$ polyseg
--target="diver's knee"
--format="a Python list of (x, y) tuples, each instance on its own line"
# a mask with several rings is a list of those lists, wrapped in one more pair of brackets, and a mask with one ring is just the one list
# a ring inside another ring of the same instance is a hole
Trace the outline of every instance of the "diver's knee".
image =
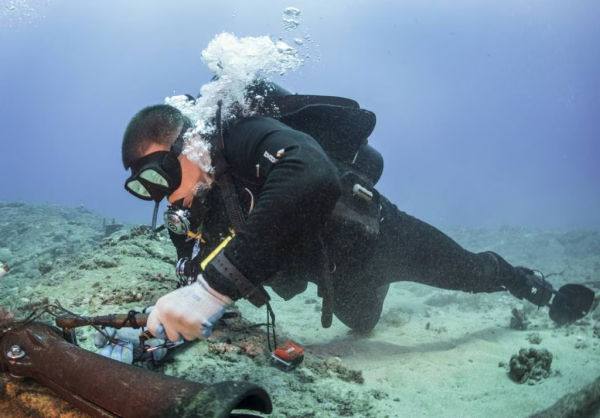
[(334, 313), (337, 318), (346, 326), (354, 331), (361, 333), (366, 333), (371, 331), (375, 326), (379, 320), (380, 315), (368, 315), (370, 316), (349, 313), (347, 312), (343, 312), (335, 311)]
[(335, 316), (346, 326), (357, 332), (364, 333), (372, 330), (378, 322), (381, 316), (383, 308), (383, 304), (389, 288), (389, 284), (371, 290), (371, 292), (364, 292), (360, 294), (347, 295), (347, 298), (342, 297), (337, 300), (334, 310)]

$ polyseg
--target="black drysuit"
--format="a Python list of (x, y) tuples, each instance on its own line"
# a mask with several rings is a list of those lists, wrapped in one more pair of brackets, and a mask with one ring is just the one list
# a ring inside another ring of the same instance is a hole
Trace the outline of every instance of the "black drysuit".
[[(412, 281), (446, 289), (474, 292), (493, 292), (503, 290), (504, 281), (515, 276), (514, 268), (494, 253), (472, 253), (464, 249), (441, 231), (403, 212), (383, 196), (379, 198), (380, 212), (379, 232), (371, 242), (357, 233), (349, 233), (332, 218), (332, 211), (343, 192), (338, 169), (312, 137), (271, 118), (255, 116), (242, 119), (224, 133), (224, 157), (230, 168), (243, 212), (248, 214), (244, 227), (235, 232), (235, 236), (223, 251), (225, 256), (252, 284), (269, 286), (286, 300), (305, 290), (308, 281), (320, 284), (324, 274), (329, 276), (329, 282), (333, 287), (333, 311), (335, 316), (350, 328), (363, 331), (373, 328), (379, 319), (390, 282)], [(207, 256), (228, 234), (229, 223), (218, 188), (218, 183), (204, 196), (194, 201), (192, 213), (196, 226), (202, 223), (204, 243), (202, 257)], [(236, 299), (242, 297), (237, 288), (211, 264), (206, 266), (203, 276), (214, 289)], [(179, 257), (191, 257), (193, 243), (171, 233)]]

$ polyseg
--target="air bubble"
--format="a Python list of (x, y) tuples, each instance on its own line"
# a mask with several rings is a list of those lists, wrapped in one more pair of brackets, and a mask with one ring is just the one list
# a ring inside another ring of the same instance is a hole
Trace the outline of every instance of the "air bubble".
[(283, 21), (284, 27), (286, 31), (290, 31), (296, 29), (300, 24), (300, 19), (301, 11), (294, 7), (289, 7), (284, 9), (283, 16)]
[(287, 30), (292, 30), (297, 28), (300, 24), (300, 23), (298, 20), (285, 18), (283, 19), (284, 27)]
[(216, 36), (202, 52), (202, 59), (207, 66), (216, 76), (215, 80), (203, 85), (200, 90), (200, 96), (194, 104), (180, 96), (166, 98), (166, 103), (175, 107), (195, 122), (194, 132), (201, 134), (211, 134), (215, 132), (214, 119), (217, 108), (216, 104), (220, 99), (223, 103), (222, 114), (224, 121), (233, 116), (231, 110), (235, 102), (236, 109), (244, 114), (250, 114), (252, 110), (247, 95), (247, 88), (258, 78), (266, 78), (272, 74), (284, 75), (299, 68), (302, 64), (302, 60), (295, 49), (283, 41), (275, 41), (266, 36), (238, 38), (228, 33), (223, 33)]
[(297, 17), (301, 15), (301, 11), (297, 8), (293, 7), (286, 7), (288, 8), (284, 9), (284, 15), (287, 16)]
[(49, 0), (12, 0), (0, 10), (0, 22), (1, 26), (14, 27), (22, 26), (25, 24), (32, 24), (39, 18), (44, 18), (44, 11), (42, 9), (49, 6)]

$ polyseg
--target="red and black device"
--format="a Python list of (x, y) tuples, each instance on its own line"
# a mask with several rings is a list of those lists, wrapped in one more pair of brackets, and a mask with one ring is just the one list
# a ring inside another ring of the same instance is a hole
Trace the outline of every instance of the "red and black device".
[(304, 348), (294, 344), (288, 340), (282, 347), (278, 348), (273, 352), (272, 357), (273, 364), (277, 367), (284, 371), (290, 371), (294, 369), (301, 364), (304, 358), (303, 352)]

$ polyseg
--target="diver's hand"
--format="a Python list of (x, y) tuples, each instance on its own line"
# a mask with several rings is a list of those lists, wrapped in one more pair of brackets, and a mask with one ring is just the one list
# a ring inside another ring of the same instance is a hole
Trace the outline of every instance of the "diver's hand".
[(227, 307), (232, 304), (232, 300), (211, 288), (200, 274), (197, 281), (190, 285), (178, 289), (160, 298), (157, 302), (147, 321), (147, 326), (150, 332), (158, 338), (164, 338), (174, 342), (182, 339), (191, 340), (210, 336), (213, 326), (223, 315)]

